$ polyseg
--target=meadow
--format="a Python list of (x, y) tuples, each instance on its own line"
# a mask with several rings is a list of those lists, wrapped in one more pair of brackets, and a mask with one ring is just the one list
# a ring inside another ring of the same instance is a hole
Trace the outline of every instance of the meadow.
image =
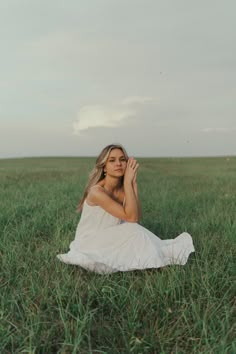
[(69, 244), (73, 239), (80, 216), (75, 209), (85, 186), (90, 171), (94, 163), (94, 158), (33, 158), (0, 160), (0, 353), (135, 353), (167, 354), (196, 353), (231, 354), (236, 353), (235, 289), (236, 231), (236, 157), (204, 158), (141, 158), (138, 180), (142, 211), (141, 224), (163, 239), (173, 238), (185, 230), (192, 235), (196, 252), (191, 254), (186, 266), (171, 266), (163, 268), (101, 275), (89, 272), (78, 267), (63, 264), (56, 258), (56, 254), (67, 252)]

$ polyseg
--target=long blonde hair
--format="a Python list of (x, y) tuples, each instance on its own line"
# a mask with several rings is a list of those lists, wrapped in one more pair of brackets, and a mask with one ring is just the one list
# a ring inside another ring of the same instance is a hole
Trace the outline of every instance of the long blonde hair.
[[(83, 196), (78, 205), (77, 211), (80, 212), (82, 211), (83, 205), (86, 198), (91, 187), (95, 185), (105, 177), (104, 171), (104, 167), (106, 164), (108, 157), (110, 153), (113, 149), (120, 149), (124, 154), (127, 161), (128, 159), (128, 155), (126, 151), (122, 145), (120, 144), (111, 144), (104, 147), (104, 148), (99, 155), (96, 160), (95, 166), (89, 175), (89, 179), (84, 192)], [(123, 183), (123, 177), (122, 179), (122, 185)]]

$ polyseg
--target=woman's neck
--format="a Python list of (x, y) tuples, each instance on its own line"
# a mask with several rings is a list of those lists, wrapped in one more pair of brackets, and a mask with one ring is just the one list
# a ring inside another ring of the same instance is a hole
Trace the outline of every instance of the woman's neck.
[(111, 193), (113, 193), (121, 188), (122, 184), (121, 179), (119, 178), (112, 178), (108, 176), (107, 175), (103, 181), (103, 187), (108, 191)]

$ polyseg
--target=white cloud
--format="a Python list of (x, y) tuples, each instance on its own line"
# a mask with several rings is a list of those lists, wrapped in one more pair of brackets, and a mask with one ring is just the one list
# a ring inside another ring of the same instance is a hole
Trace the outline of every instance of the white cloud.
[[(78, 135), (80, 131), (86, 130), (90, 128), (103, 127), (117, 127), (125, 123), (128, 117), (129, 118), (137, 115), (138, 111), (137, 105), (142, 104), (154, 104), (158, 103), (157, 98), (145, 96), (131, 96), (124, 98), (121, 102), (114, 106), (110, 105), (90, 105), (84, 106), (79, 110), (77, 118), (73, 123), (73, 133)], [(128, 106), (137, 106), (130, 108)]]
[(121, 103), (124, 105), (141, 104), (157, 104), (159, 103), (159, 99), (154, 97), (144, 96), (131, 96), (123, 99)]
[(90, 105), (82, 107), (79, 111), (77, 120), (73, 124), (73, 130), (74, 134), (79, 134), (79, 132), (90, 128), (99, 127), (116, 127), (121, 125), (128, 118), (136, 114), (134, 110), (128, 109), (124, 110), (124, 109), (115, 108), (101, 105)]

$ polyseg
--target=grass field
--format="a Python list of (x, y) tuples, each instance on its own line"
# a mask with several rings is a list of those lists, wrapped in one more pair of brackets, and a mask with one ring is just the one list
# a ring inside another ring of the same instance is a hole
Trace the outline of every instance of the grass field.
[(79, 217), (75, 210), (94, 162), (94, 158), (36, 158), (0, 160), (0, 231), (1, 235), (0, 250), (0, 353), (162, 353), (214, 353), (236, 353), (235, 293), (236, 223), (236, 157), (222, 158), (185, 158), (139, 159), (140, 169), (138, 178), (143, 215), (141, 224), (163, 239), (173, 238), (185, 230), (192, 235), (196, 251), (185, 266), (172, 266), (167, 268), (100, 275), (88, 272), (76, 266), (68, 266), (56, 259), (56, 254), (68, 251), (69, 243), (73, 240)]

